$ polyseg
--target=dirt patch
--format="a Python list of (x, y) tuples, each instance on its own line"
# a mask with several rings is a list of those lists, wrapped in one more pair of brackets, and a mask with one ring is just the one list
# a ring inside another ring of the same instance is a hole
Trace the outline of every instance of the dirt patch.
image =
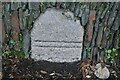
[[(80, 61), (76, 62), (68, 63), (58, 63), (54, 62), (42, 61), (35, 61), (31, 59), (24, 59), (20, 60), (16, 58), (12, 58), (6, 59), (3, 58), (2, 62), (3, 72), (3, 80), (9, 80), (10, 78), (14, 78), (14, 80), (82, 80), (82, 75), (79, 68), (80, 68), (81, 61), (80, 63)], [(112, 79), (117, 80), (119, 80), (120, 76), (119, 77), (120, 71), (119, 72), (120, 68), (120, 67), (118, 68), (117, 69), (117, 70), (114, 69), (117, 73), (117, 77), (118, 76), (116, 79), (114, 75), (110, 75), (110, 76), (108, 80)], [(111, 70), (112, 70), (112, 69), (108, 69)]]
[[(58, 78), (65, 79), (73, 79), (80, 78), (82, 77), (79, 69), (79, 63), (81, 62), (77, 61), (79, 62), (67, 63), (59, 63), (44, 61), (34, 61), (31, 59), (25, 59), (18, 61), (17, 60), (9, 59), (3, 59), (3, 78), (34, 78), (49, 79), (55, 79), (53, 78), (58, 79)], [(16, 61), (16, 63), (14, 64), (15, 60)]]

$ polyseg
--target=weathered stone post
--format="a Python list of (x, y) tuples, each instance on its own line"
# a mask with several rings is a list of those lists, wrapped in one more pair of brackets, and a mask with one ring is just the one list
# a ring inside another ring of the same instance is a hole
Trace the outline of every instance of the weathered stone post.
[(65, 14), (63, 10), (56, 9), (52, 8), (46, 10), (44, 14), (43, 12), (38, 19), (34, 22), (33, 28), (31, 32), (31, 49), (32, 53), (31, 57), (36, 60), (45, 60), (55, 62), (70, 62), (77, 61), (81, 60), (82, 44), (83, 40), (83, 36), (84, 30), (82, 26), (80, 25), (80, 21), (78, 20), (73, 20), (76, 19), (72, 16), (75, 16), (71, 13), (73, 12), (65, 12)]

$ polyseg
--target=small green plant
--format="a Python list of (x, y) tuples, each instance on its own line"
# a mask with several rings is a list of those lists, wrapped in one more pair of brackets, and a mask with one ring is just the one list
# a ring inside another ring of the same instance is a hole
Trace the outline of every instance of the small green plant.
[(87, 57), (90, 58), (91, 54), (91, 48), (89, 47), (86, 48), (87, 53)]
[(13, 51), (8, 50), (4, 50), (2, 56), (6, 58), (12, 57), (23, 58), (25, 57), (25, 55), (22, 51), (12, 50)]
[(22, 49), (23, 45), (22, 47), (22, 42), (23, 38), (22, 40), (23, 36), (22, 33), (19, 33), (19, 38), (18, 45), (19, 43), (19, 48)]
[(105, 53), (107, 53), (107, 57), (106, 55), (107, 59), (108, 60), (111, 62), (109, 63), (115, 63), (116, 60), (118, 55), (118, 49), (113, 48), (111, 49), (105, 49)]
[(11, 51), (5, 50), (4, 50), (2, 54), (3, 57), (7, 58), (9, 56), (10, 52)]
[(11, 39), (9, 42), (10, 45), (14, 46), (16, 43), (15, 41)]

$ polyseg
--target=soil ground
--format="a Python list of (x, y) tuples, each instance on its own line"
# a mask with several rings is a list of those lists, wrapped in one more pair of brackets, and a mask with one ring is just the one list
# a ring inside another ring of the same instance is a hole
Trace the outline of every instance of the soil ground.
[[(16, 59), (4, 59), (2, 60), (3, 66), (2, 64), (3, 68), (3, 80), (10, 80), (8, 79), (12, 78), (12, 80), (82, 80), (82, 75), (80, 71), (80, 61), (71, 63), (57, 63), (45, 61), (35, 61), (31, 59), (24, 59), (20, 60)], [(112, 76), (107, 80), (113, 79), (111, 80), (119, 80), (118, 78), (116, 79)]]

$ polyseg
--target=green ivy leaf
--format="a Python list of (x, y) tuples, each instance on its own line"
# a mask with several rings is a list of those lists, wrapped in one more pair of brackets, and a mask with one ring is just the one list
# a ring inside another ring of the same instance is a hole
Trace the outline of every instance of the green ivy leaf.
[(102, 49), (102, 47), (98, 47), (101, 49)]
[(111, 53), (112, 51), (113, 50), (108, 50), (107, 53)]
[(11, 45), (15, 45), (16, 43), (14, 40), (10, 40), (10, 43)]
[(117, 49), (113, 48), (112, 51), (115, 52), (116, 50)]
[(108, 54), (107, 59), (110, 59), (111, 58), (110, 54)]
[(5, 51), (4, 54), (9, 55), (9, 52), (7, 51)]
[(113, 63), (112, 59), (110, 62), (111, 63)]
[(91, 51), (91, 48), (88, 48), (88, 51)]
[(115, 55), (116, 56), (118, 56), (117, 52)]
[(105, 53), (108, 53), (108, 51), (109, 50), (105, 49)]

